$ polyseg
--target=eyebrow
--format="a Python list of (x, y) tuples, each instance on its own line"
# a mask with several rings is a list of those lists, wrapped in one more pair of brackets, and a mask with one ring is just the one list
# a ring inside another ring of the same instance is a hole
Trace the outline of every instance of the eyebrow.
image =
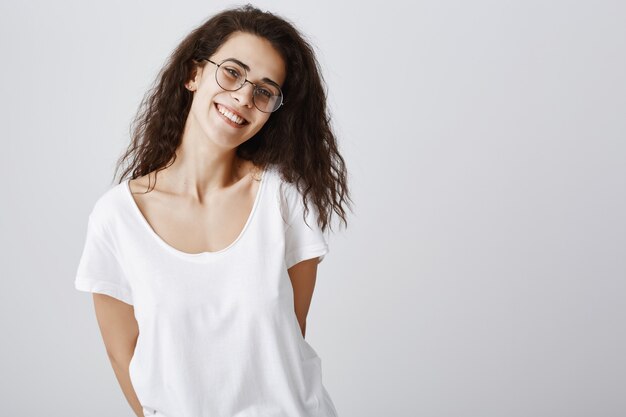
[[(239, 60), (235, 58), (228, 58), (231, 60), (239, 64), (240, 65), (248, 72), (250, 71), (250, 67), (244, 63)], [(280, 88), (280, 85), (274, 81), (269, 78), (265, 77), (261, 79), (263, 80), (262, 81), (270, 83)]]

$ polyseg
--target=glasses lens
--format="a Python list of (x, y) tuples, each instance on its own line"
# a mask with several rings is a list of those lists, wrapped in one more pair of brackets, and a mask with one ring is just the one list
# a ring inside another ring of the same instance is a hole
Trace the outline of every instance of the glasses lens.
[(277, 87), (271, 84), (258, 84), (254, 94), (254, 102), (257, 107), (260, 110), (264, 112), (273, 112), (280, 106), (281, 102), (282, 95), (281, 90)]
[(232, 61), (228, 61), (223, 63), (222, 63), (217, 72), (217, 81), (220, 86), (221, 87), (226, 90), (233, 91), (238, 89), (242, 86), (245, 81), (245, 75), (246, 73), (244, 68)]

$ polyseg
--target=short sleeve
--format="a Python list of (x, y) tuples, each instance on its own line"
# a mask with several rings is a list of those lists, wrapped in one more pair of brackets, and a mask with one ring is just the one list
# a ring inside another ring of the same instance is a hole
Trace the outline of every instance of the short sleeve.
[(284, 191), (282, 195), (284, 208), (287, 220), (285, 230), (285, 262), (288, 269), (300, 262), (312, 258), (319, 257), (318, 263), (321, 262), (329, 251), (328, 238), (321, 229), (318, 224), (318, 210), (312, 202), (307, 199), (307, 206), (308, 210), (305, 223), (304, 212), (304, 205), (301, 194), (293, 184), (283, 183)]
[(114, 250), (112, 244), (108, 238), (104, 228), (97, 222), (92, 213), (89, 218), (85, 243), (78, 267), (74, 283), (76, 289), (82, 291), (105, 294), (120, 300), (133, 306), (132, 292), (128, 281), (124, 274)]

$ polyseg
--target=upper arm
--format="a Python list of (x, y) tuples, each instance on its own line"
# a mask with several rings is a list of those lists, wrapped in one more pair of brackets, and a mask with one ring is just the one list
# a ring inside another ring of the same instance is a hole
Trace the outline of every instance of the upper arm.
[(285, 263), (288, 270), (300, 262), (314, 258), (318, 264), (324, 259), (329, 250), (326, 234), (322, 230), (318, 223), (319, 213), (316, 206), (310, 200), (308, 204), (308, 211), (305, 210), (302, 195), (293, 184), (283, 183), (281, 189), (281, 210), (284, 215), (283, 219), (285, 224)]
[(289, 268), (288, 270), (294, 293), (294, 306), (297, 319), (301, 326), (305, 325), (313, 294), (316, 281), (317, 271), (318, 257), (302, 261)]
[(318, 222), (319, 214), (315, 205), (310, 200), (308, 206), (308, 212), (305, 208), (302, 195), (294, 184), (283, 182), (281, 186), (280, 201), (281, 212), (283, 213), (285, 240), (285, 263), (292, 285), (294, 293), (294, 306), (296, 315), (304, 336), (307, 315), (308, 315), (317, 276), (318, 265), (325, 257), (329, 250), (327, 238)]
[(123, 363), (130, 360), (134, 352), (139, 331), (134, 312), (132, 288), (131, 283), (126, 274), (121, 262), (115, 237), (106, 226), (106, 217), (101, 206), (96, 205), (89, 218), (85, 243), (75, 278), (75, 285), (76, 289), (93, 293), (94, 307), (98, 323), (109, 358), (113, 361)]
[(108, 295), (97, 293), (93, 293), (94, 306), (99, 327), (109, 358), (113, 361), (128, 362), (133, 355), (139, 333), (138, 325), (134, 313), (134, 307)]
[(105, 225), (101, 209), (93, 210), (89, 218), (84, 246), (75, 277), (74, 284), (77, 290), (108, 295), (130, 305), (134, 305), (131, 282), (121, 262), (120, 251), (117, 244), (119, 240)]

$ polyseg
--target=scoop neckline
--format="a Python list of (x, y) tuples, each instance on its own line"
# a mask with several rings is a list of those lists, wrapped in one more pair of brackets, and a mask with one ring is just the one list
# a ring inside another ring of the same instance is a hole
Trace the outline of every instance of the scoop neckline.
[(191, 260), (201, 260), (214, 258), (230, 252), (244, 236), (254, 218), (265, 187), (266, 180), (266, 176), (268, 169), (266, 168), (261, 172), (260, 176), (259, 185), (251, 211), (241, 231), (234, 241), (224, 248), (220, 250), (211, 252), (207, 251), (196, 253), (190, 253), (182, 251), (174, 247), (165, 241), (152, 227), (141, 211), (133, 197), (130, 185), (130, 178), (126, 179), (124, 183), (125, 193), (130, 201), (130, 204), (134, 213), (148, 233), (157, 243), (168, 251), (180, 257)]

